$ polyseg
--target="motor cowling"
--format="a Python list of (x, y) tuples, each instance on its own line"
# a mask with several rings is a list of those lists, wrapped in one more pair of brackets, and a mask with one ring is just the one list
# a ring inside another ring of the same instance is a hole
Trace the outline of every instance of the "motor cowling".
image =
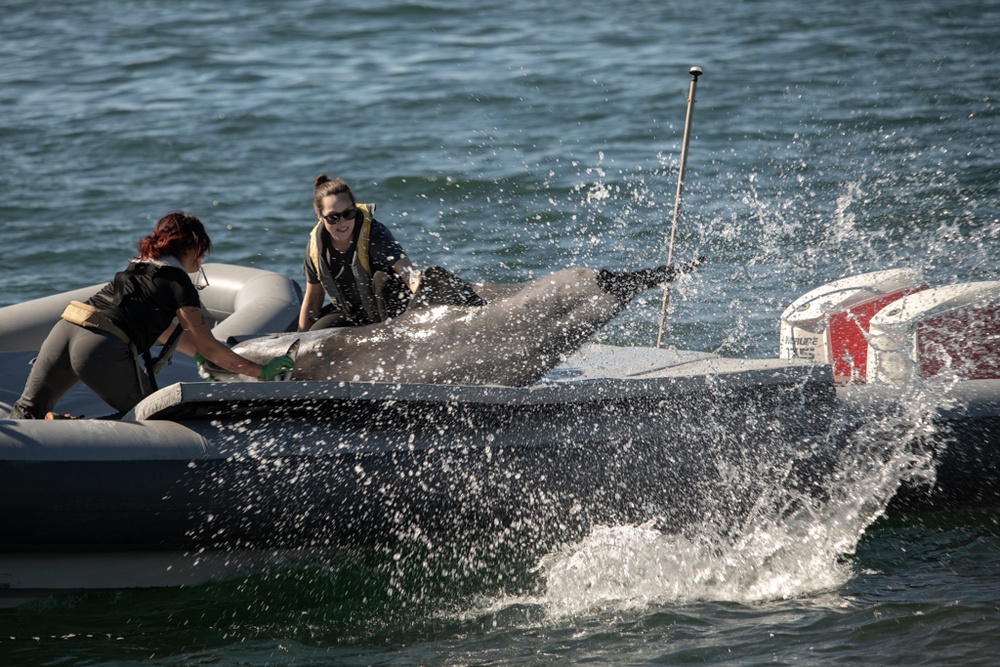
[(878, 313), (871, 319), (867, 363), (869, 380), (883, 382), (903, 382), (918, 378), (946, 375), (961, 380), (974, 380), (1000, 378), (1000, 280), (956, 284), (926, 290), (905, 297)]
[(842, 385), (865, 382), (868, 375), (868, 340), (870, 323), (873, 317), (887, 306), (906, 296), (928, 289), (918, 270), (903, 268), (869, 273), (843, 278), (814, 289), (795, 300), (782, 314), (780, 324), (780, 358), (791, 360), (805, 360), (832, 364), (835, 383)]

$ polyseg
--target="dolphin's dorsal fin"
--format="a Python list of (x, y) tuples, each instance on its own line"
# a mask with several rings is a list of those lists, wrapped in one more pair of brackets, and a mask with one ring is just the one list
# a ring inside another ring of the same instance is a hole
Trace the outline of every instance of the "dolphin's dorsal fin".
[(422, 272), (419, 286), (406, 309), (409, 309), (439, 305), (464, 306), (482, 306), (487, 304), (475, 291), (471, 285), (447, 270), (439, 266), (430, 266)]

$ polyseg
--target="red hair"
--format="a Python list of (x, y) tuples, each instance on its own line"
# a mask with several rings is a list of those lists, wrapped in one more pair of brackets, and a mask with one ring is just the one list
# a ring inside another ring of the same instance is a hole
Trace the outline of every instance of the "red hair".
[(181, 211), (174, 211), (164, 216), (158, 221), (153, 233), (141, 239), (138, 245), (140, 257), (144, 259), (159, 259), (164, 256), (170, 255), (178, 257), (186, 251), (192, 248), (198, 249), (201, 255), (208, 254), (212, 248), (212, 243), (201, 221), (196, 217)]

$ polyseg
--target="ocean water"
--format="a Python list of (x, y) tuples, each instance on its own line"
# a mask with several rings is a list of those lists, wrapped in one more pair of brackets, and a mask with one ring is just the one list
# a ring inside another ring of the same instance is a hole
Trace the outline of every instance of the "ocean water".
[[(664, 261), (674, 205), (691, 66), (701, 66), (675, 257), (707, 257), (699, 272), (674, 286), (667, 344), (731, 356), (776, 356), (780, 312), (796, 297), (837, 277), (912, 265), (932, 284), (1000, 278), (1000, 2), (989, 0), (800, 3), (788, 0), (681, 3), (653, 0), (458, 2), (109, 2), (0, 2), (0, 233), (4, 247), (0, 306), (110, 279), (161, 214), (180, 207), (204, 219), (216, 245), (212, 260), (261, 267), (298, 278), (311, 217), (312, 179), (321, 171), (346, 178), (361, 201), (373, 201), (417, 265), (440, 264), (470, 280), (521, 281), (570, 265), (633, 269)], [(1000, 644), (1000, 516), (994, 510), (897, 518), (881, 511), (884, 491), (903, 475), (904, 465), (844, 490), (848, 502), (794, 522), (763, 514), (733, 542), (659, 533), (649, 526), (609, 526), (530, 563), (508, 553), (352, 553), (194, 589), (90, 592), (0, 612), (0, 663), (14, 665), (180, 665), (891, 664), (994, 665)], [(599, 334), (599, 341), (621, 345), (654, 345), (661, 297), (649, 292)]]

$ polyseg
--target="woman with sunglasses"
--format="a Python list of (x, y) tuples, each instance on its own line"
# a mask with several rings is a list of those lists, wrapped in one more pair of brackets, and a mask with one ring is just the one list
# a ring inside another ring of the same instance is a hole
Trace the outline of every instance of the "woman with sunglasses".
[[(139, 241), (139, 255), (109, 283), (84, 303), (72, 302), (44, 341), (31, 370), (22, 395), (13, 407), (11, 418), (34, 419), (48, 417), (60, 398), (80, 380), (119, 413), (126, 413), (156, 387), (149, 349), (157, 342), (165, 343), (169, 337), (178, 349), (202, 361), (207, 359), (233, 372), (268, 380), (292, 368), (294, 361), (286, 356), (275, 358), (262, 366), (235, 353), (214, 337), (204, 319), (198, 292), (189, 275), (200, 272), (202, 261), (213, 245), (201, 221), (195, 216), (181, 212), (172, 212), (160, 219), (153, 232)], [(184, 336), (170, 336), (175, 316)], [(139, 361), (141, 355), (147, 364), (145, 374)]]
[[(314, 181), (314, 208), (318, 221), (311, 233), (306, 252), (303, 271), (306, 278), (306, 287), (299, 318), (299, 331), (342, 326), (358, 326), (382, 321), (401, 313), (419, 284), (419, 276), (408, 257), (387, 227), (373, 218), (375, 204), (357, 204), (348, 184), (339, 178), (333, 179), (321, 173)], [(330, 297), (330, 303), (323, 307), (325, 295)]]

